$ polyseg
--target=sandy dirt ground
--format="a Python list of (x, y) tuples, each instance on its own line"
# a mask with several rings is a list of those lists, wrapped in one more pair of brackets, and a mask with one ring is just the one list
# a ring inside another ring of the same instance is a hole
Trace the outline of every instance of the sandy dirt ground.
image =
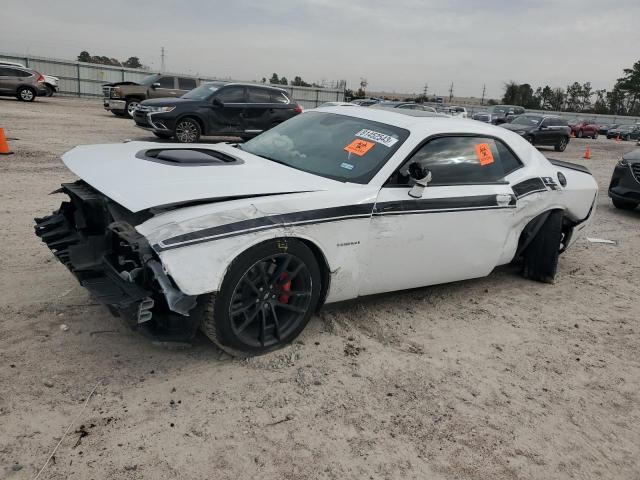
[[(128, 328), (93, 301), (33, 233), (32, 218), (48, 213), (59, 205), (60, 195), (47, 195), (63, 181), (73, 180), (58, 157), (74, 145), (149, 138), (148, 134), (103, 110), (99, 101), (52, 97), (27, 104), (0, 98), (0, 125), (6, 129), (14, 155), (0, 160), (0, 478), (33, 479), (96, 383), (96, 393), (40, 478), (55, 479), (434, 479), (640, 479), (640, 348), (639, 326), (640, 212), (616, 211), (605, 194), (611, 172), (621, 153), (635, 147), (631, 142), (574, 139), (562, 155), (549, 150), (549, 156), (588, 165), (601, 189), (589, 235), (618, 241), (617, 245), (590, 244), (583, 237), (561, 258), (555, 286), (523, 280), (514, 266), (502, 267), (487, 278), (367, 298), (322, 309), (296, 343), (282, 351), (249, 360), (235, 360), (221, 354), (202, 336), (191, 349), (162, 349)], [(592, 160), (581, 160), (585, 147), (591, 147)]]

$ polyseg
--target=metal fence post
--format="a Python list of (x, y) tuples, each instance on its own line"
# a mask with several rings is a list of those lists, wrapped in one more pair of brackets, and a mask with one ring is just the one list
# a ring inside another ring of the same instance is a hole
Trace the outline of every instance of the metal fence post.
[(29, 68), (29, 58), (27, 57), (24, 58), (25, 62), (25, 67)]
[(121, 71), (122, 75), (121, 81), (124, 82), (125, 80), (125, 74), (124, 67)]
[(319, 103), (319, 89), (316, 89), (316, 94), (315, 107), (318, 107)]
[(80, 97), (81, 95), (81, 78), (80, 63), (77, 63), (77, 96)]

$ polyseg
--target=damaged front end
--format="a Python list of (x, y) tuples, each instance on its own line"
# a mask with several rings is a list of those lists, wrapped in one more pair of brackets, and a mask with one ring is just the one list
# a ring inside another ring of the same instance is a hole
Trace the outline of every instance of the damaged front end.
[(108, 198), (83, 181), (72, 183), (62, 184), (62, 188), (53, 193), (66, 193), (71, 201), (64, 201), (56, 212), (46, 217), (36, 218), (35, 232), (65, 266), (74, 274), (81, 284), (98, 300), (109, 307), (112, 314), (123, 317), (130, 326), (160, 341), (173, 342), (188, 342), (194, 335), (199, 325), (200, 319), (197, 297), (184, 295), (166, 274), (158, 258), (145, 238), (134, 227), (152, 216), (145, 212), (133, 213)]

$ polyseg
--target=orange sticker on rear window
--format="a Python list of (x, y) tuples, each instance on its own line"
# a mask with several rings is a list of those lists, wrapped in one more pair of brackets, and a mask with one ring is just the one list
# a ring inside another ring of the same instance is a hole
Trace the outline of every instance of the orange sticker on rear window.
[(490, 146), (486, 143), (476, 144), (475, 148), (476, 154), (480, 161), (480, 166), (484, 166), (494, 163), (494, 158)]
[(350, 153), (360, 156), (364, 155), (375, 146), (375, 143), (363, 140), (356, 139), (348, 145), (344, 147), (344, 150)]

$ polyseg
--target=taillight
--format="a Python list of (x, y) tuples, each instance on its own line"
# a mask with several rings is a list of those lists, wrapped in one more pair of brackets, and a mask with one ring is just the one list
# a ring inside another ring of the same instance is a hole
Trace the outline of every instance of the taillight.
[(300, 105), (296, 104), (295, 109), (294, 107), (294, 111), (297, 115), (298, 114), (302, 113), (302, 109)]
[(37, 83), (44, 83), (45, 81), (45, 79), (43, 75), (39, 73), (38, 72), (38, 76)]

